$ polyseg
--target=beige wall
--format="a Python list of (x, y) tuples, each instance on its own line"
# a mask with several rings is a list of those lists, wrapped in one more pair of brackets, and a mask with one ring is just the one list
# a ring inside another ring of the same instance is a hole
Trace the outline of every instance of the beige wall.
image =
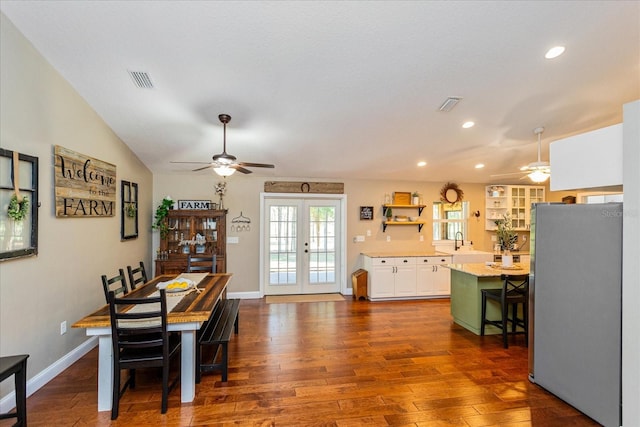
[[(381, 223), (383, 198), (385, 193), (391, 193), (395, 191), (420, 192), (426, 205), (439, 200), (440, 190), (444, 182), (436, 183), (397, 181), (380, 181), (346, 180), (344, 184), (347, 198), (347, 236), (346, 275), (347, 287), (351, 288), (349, 274), (361, 266), (359, 254), (364, 251), (432, 249), (432, 229), (430, 225), (431, 211), (428, 207), (423, 210), (422, 217), (427, 223), (419, 234), (417, 226), (390, 227), (383, 233)], [(310, 178), (269, 178), (237, 174), (227, 179), (227, 192), (224, 198), (224, 206), (228, 210), (227, 235), (239, 237), (239, 244), (228, 244), (227, 270), (234, 274), (229, 292), (259, 292), (260, 193), (264, 190), (264, 181), (278, 180), (297, 181), (318, 181)], [(218, 200), (213, 191), (214, 184), (222, 179), (214, 175), (200, 172), (196, 173), (169, 175), (154, 175), (154, 206), (158, 205), (163, 197), (170, 195), (174, 200), (191, 199)], [(471, 217), (469, 221), (469, 232), (464, 240), (471, 240), (478, 249), (491, 248), (490, 233), (484, 231), (484, 220)], [(458, 183), (464, 193), (464, 200), (470, 202), (470, 210), (484, 212), (484, 185)], [(251, 219), (252, 232), (230, 233), (230, 220), (241, 213)], [(359, 206), (374, 206), (374, 221), (360, 221), (359, 216)], [(367, 230), (371, 230), (371, 237), (366, 237), (364, 243), (353, 243), (355, 235), (367, 235)], [(158, 233), (154, 233), (154, 249), (159, 245)], [(418, 214), (407, 209), (406, 215)], [(419, 241), (419, 235), (424, 235), (424, 242)], [(387, 235), (391, 236), (391, 242), (386, 241)]]
[[(71, 329), (71, 324), (105, 303), (100, 277), (104, 274), (115, 275), (118, 269), (142, 260), (149, 265), (151, 248), (150, 230), (152, 186), (152, 174), (62, 77), (46, 61), (15, 28), (4, 15), (0, 15), (0, 73), (1, 79), (0, 104), (0, 147), (39, 157), (39, 185), (40, 195), (38, 246), (38, 256), (0, 262), (0, 355), (29, 353), (28, 372), (29, 379), (55, 362), (87, 340), (84, 329)], [(124, 242), (120, 242), (120, 217), (69, 219), (55, 219), (53, 191), (53, 148), (55, 144), (116, 165), (118, 184), (116, 209), (120, 210), (119, 180), (124, 179), (138, 183), (140, 191), (140, 238)], [(66, 320), (69, 327), (65, 335), (60, 336), (60, 323)], [(2, 395), (12, 388), (11, 380), (2, 383)]]

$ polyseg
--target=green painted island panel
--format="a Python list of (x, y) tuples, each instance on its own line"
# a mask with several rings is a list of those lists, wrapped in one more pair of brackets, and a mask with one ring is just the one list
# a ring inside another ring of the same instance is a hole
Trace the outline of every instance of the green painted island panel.
[[(451, 293), (450, 306), (451, 314), (455, 323), (480, 336), (482, 302), (481, 289), (499, 289), (503, 286), (500, 277), (503, 271), (498, 269), (491, 271), (487, 266), (479, 264), (451, 265)], [(487, 304), (487, 317), (492, 320), (499, 320), (501, 316), (499, 303), (489, 300)], [(485, 329), (485, 335), (500, 334), (501, 330), (492, 325), (487, 325)], [(520, 271), (516, 271), (516, 274), (528, 274), (528, 268), (524, 268)], [(523, 315), (520, 307), (519, 307), (519, 316)], [(514, 271), (504, 272), (514, 274)]]

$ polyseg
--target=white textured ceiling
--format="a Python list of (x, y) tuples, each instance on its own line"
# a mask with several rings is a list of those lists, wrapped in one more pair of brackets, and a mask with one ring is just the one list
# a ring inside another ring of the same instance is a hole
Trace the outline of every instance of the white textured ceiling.
[[(227, 130), (227, 151), (242, 161), (276, 164), (276, 169), (251, 169), (258, 175), (268, 177), (352, 178), (474, 182), (505, 182), (489, 175), (517, 171), (520, 166), (537, 160), (535, 127), (544, 126), (542, 160), (548, 160), (548, 144), (554, 140), (621, 122), (623, 104), (640, 98), (640, 2), (636, 1), (460, 1), (297, 2), (131, 1), (0, 1), (1, 10), (154, 173), (188, 172), (194, 165), (175, 165), (173, 161), (207, 161), (222, 150), (222, 126), (216, 117), (223, 112), (233, 116)], [(156, 88), (137, 89), (126, 71), (147, 71)], [(449, 114), (436, 111), (447, 96), (462, 96), (462, 102)], [(542, 57), (548, 48), (565, 44), (567, 53), (552, 61)], [(475, 128), (461, 129), (462, 122), (475, 120)], [(429, 162), (423, 169), (416, 166), (418, 159)], [(487, 166), (482, 170), (473, 169), (479, 161)]]

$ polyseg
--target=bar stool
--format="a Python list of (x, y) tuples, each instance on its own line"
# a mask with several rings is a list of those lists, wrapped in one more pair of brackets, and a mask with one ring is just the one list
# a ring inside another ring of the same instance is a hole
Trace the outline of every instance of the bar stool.
[(26, 381), (27, 361), (28, 355), (17, 355), (13, 356), (4, 356), (0, 357), (0, 382), (14, 374), (15, 387), (16, 413), (0, 414), (0, 419), (4, 419), (16, 417), (18, 422), (14, 425), (21, 426), (27, 426), (26, 395)]
[[(502, 329), (503, 347), (508, 349), (508, 323), (511, 322), (512, 327), (511, 334), (524, 333), (525, 337), (525, 343), (528, 343), (528, 293), (529, 275), (501, 275), (501, 279), (503, 283), (502, 288), (494, 289), (481, 289), (481, 336), (485, 336), (485, 325), (490, 324)], [(495, 301), (500, 304), (501, 318), (498, 320), (490, 320), (486, 318), (487, 306), (487, 299)], [(518, 318), (518, 304), (522, 304), (523, 315), (522, 318)], [(508, 317), (509, 306), (512, 306), (512, 317)], [(523, 327), (524, 332), (517, 332), (517, 326)]]

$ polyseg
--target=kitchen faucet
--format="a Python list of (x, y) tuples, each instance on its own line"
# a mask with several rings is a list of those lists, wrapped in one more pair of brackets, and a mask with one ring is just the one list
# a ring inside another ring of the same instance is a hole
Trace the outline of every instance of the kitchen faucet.
[[(464, 246), (464, 240), (463, 235), (461, 231), (455, 232), (454, 249), (456, 251), (462, 246)], [(461, 244), (462, 245), (458, 246), (458, 235), (460, 235), (460, 240)]]

